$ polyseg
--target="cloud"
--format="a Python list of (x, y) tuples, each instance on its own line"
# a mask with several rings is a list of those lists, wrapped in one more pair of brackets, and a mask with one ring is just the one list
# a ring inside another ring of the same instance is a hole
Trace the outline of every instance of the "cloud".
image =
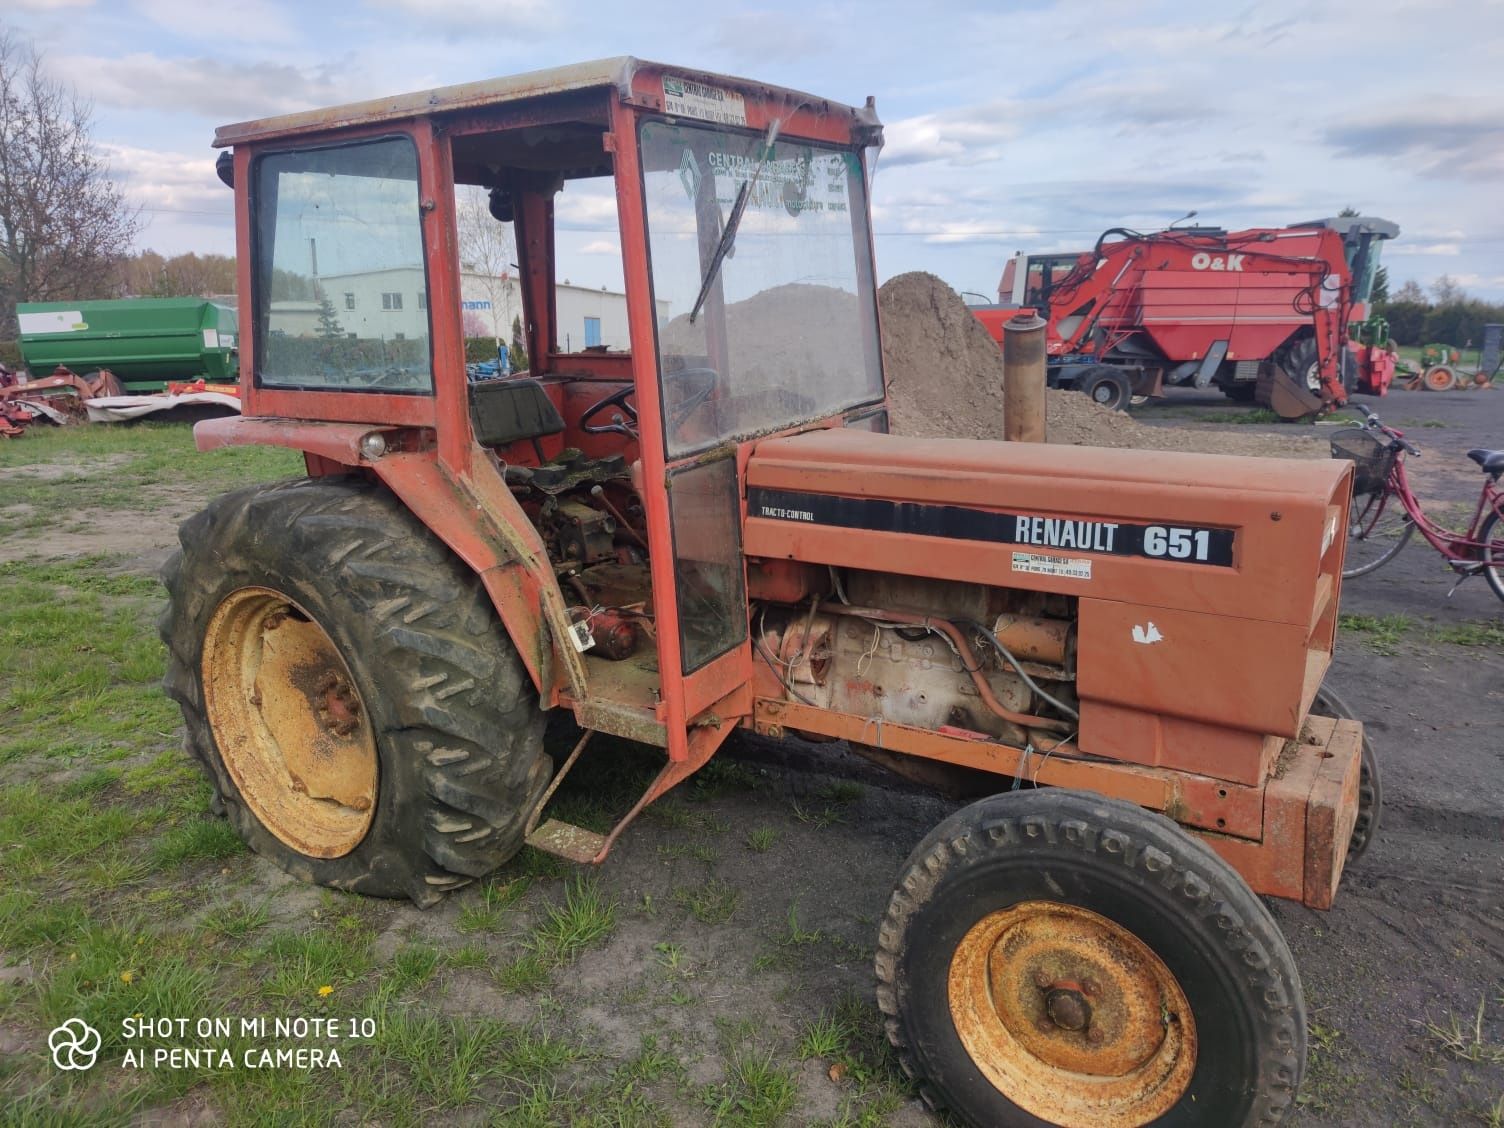
[(281, 62), (235, 63), (208, 57), (167, 59), (148, 52), (113, 57), (91, 56), (57, 57), (50, 65), (55, 74), (67, 75), (98, 103), (127, 109), (189, 111), (222, 121), (245, 120), (356, 100), (362, 95), (342, 77), (336, 78), (337, 67), (323, 67), (309, 71)]
[(226, 233), (233, 228), (233, 193), (220, 182), (215, 174), (213, 153), (189, 154), (151, 150), (103, 142), (100, 147), (109, 165), (112, 178), (119, 182), (131, 203), (141, 207), (145, 226), (137, 241), (142, 246), (153, 245), (165, 228), (212, 228)]
[(929, 244), (974, 243), (1017, 243), (1019, 239), (1028, 239), (1039, 234), (1038, 229), (1027, 225), (1012, 224), (999, 220), (975, 219), (946, 221), (933, 225), (915, 222), (904, 225), (908, 231), (925, 230), (923, 242)]
[(705, 38), (706, 46), (711, 50), (723, 52), (737, 60), (753, 60), (765, 69), (771, 61), (789, 61), (814, 56), (827, 49), (832, 41), (834, 29), (829, 15), (806, 11), (796, 23), (776, 12), (761, 10), (746, 10), (722, 16), (714, 22)]
[(620, 248), (616, 242), (609, 240), (593, 240), (580, 247), (578, 253), (589, 255), (620, 255)]
[[(422, 25), (450, 37), (477, 36), (493, 42), (502, 42), (507, 35), (526, 35), (531, 37), (559, 26), (563, 21), (563, 6), (539, 0), (374, 0), (374, 6), (398, 12), (420, 21)], [(503, 68), (503, 70), (525, 70), (529, 67)]]
[(95, 0), (9, 0), (11, 6), (14, 10), (40, 12), (56, 11), (69, 8), (76, 8), (93, 7)]
[[(135, 0), (134, 7), (146, 20), (176, 37), (188, 40), (205, 40), (222, 47), (226, 32), (224, 21), (216, 18), (206, 18), (207, 10), (202, 0)], [(269, 0), (237, 0), (234, 9), (233, 38), (240, 42), (287, 42), (296, 39), (294, 27), (287, 14), (288, 9)]]
[(1456, 256), (1461, 254), (1461, 244), (1456, 242), (1441, 242), (1422, 244), (1403, 241), (1397, 241), (1385, 247), (1384, 256)]
[(1504, 176), (1504, 101), (1473, 99), (1449, 99), (1444, 102), (1343, 123), (1325, 130), (1325, 137), (1341, 156), (1386, 158), (1428, 175), (1452, 179), (1494, 182)]
[(902, 166), (940, 161), (954, 165), (975, 165), (998, 159), (1004, 151), (1006, 142), (1017, 136), (1017, 108), (1004, 103), (996, 102), (962, 109), (919, 115), (899, 120), (885, 127), (885, 142), (879, 165)]

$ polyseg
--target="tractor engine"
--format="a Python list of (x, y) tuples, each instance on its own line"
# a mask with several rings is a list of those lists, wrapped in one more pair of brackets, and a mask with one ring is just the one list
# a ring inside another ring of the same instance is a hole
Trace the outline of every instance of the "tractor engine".
[(1069, 596), (922, 579), (861, 570), (829, 571), (833, 595), (812, 597), (807, 608), (769, 608), (759, 623), (758, 646), (784, 670), (790, 692), (822, 708), (959, 736), (986, 737), (1022, 747), (1030, 742), (1028, 727), (1071, 734), (1078, 703), (1074, 691), (1076, 599)]

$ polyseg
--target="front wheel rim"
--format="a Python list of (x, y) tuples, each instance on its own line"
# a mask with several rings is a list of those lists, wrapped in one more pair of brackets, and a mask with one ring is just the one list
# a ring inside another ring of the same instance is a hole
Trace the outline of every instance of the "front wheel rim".
[(989, 914), (969, 929), (953, 954), (948, 981), (949, 1005), (957, 1035), (977, 1068), (1007, 1099), (1033, 1115), (1067, 1128), (1140, 1128), (1173, 1108), (1186, 1093), (1196, 1068), (1197, 1038), (1194, 1016), (1179, 982), (1152, 950), (1124, 927), (1087, 909), (1061, 903), (1032, 900)]
[(369, 714), (342, 655), (323, 627), (295, 601), (274, 589), (252, 585), (229, 593), (216, 608), (205, 634), (201, 662), (206, 712), (220, 757), (242, 800), (265, 828), (284, 844), (308, 857), (328, 859), (346, 856), (365, 839), (375, 814), (379, 761)]

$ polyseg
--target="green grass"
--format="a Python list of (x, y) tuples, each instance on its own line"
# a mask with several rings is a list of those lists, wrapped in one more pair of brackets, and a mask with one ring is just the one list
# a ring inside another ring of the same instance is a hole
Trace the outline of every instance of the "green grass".
[(616, 925), (616, 905), (601, 892), (597, 883), (584, 877), (577, 877), (566, 885), (564, 903), (547, 909), (543, 920), (537, 924), (523, 944), (524, 954), (499, 968), (495, 976), (499, 985), (510, 991), (534, 990), (546, 983), (554, 970), (571, 962), (590, 946), (608, 937)]
[(1432, 629), (1426, 633), (1432, 641), (1440, 644), (1497, 649), (1504, 646), (1504, 620), (1465, 622)]
[(779, 837), (779, 832), (774, 828), (765, 826), (756, 828), (749, 832), (746, 839), (747, 848), (754, 853), (766, 853), (775, 844)]
[[(302, 456), (285, 448), (237, 447), (202, 453), (193, 446), (191, 426), (168, 423), (141, 423), (129, 425), (68, 428), (31, 427), (22, 441), (0, 445), (0, 474), (8, 470), (3, 506), (11, 512), (0, 511), (0, 536), (61, 522), (59, 516), (90, 509), (109, 509), (119, 512), (149, 512), (157, 506), (165, 490), (202, 489), (205, 498), (246, 484), (302, 474)], [(27, 515), (10, 508), (23, 506), (32, 510)], [(32, 472), (33, 467), (45, 468), (45, 473)]]
[(721, 1084), (706, 1087), (702, 1094), (702, 1100), (710, 1115), (712, 1124), (750, 1128), (762, 1128), (782, 1122), (792, 1110), (799, 1091), (792, 1070), (778, 1064), (772, 1052), (744, 1048), (737, 1051), (727, 1064), (725, 1080)]
[(1371, 649), (1382, 655), (1392, 656), (1398, 652), (1398, 644), (1405, 637), (1411, 626), (1411, 620), (1403, 614), (1380, 616), (1344, 613), (1339, 616), (1339, 626), (1341, 630), (1363, 635)]
[(691, 888), (680, 888), (675, 890), (675, 900), (689, 911), (694, 918), (702, 923), (713, 925), (725, 923), (734, 915), (740, 899), (740, 892), (724, 880), (715, 878), (699, 886)]

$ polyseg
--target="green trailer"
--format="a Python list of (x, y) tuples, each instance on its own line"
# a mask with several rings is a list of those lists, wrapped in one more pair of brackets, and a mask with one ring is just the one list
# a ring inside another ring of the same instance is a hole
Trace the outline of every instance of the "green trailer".
[(16, 306), (23, 360), (34, 376), (44, 376), (61, 364), (82, 376), (107, 367), (129, 393), (162, 391), (168, 382), (202, 379), (217, 383), (233, 383), (238, 377), (236, 344), (237, 320), (235, 309), (203, 298), (143, 298), (73, 302), (20, 303)]

